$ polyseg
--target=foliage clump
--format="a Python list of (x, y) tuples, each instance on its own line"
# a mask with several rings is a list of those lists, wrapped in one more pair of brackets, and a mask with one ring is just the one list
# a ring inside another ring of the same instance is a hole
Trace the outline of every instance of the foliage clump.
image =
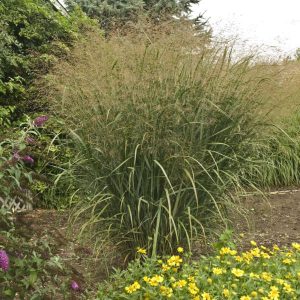
[(119, 0), (115, 1), (107, 0), (67, 0), (66, 2), (70, 10), (74, 9), (78, 4), (86, 14), (92, 18), (98, 19), (102, 27), (106, 30), (110, 30), (115, 27), (119, 28), (127, 22), (136, 22), (139, 18), (143, 16), (148, 18), (148, 20), (153, 20), (157, 22), (171, 18), (175, 15), (180, 16), (184, 13), (188, 13), (191, 12), (191, 5), (199, 2), (199, 0), (167, 0), (169, 1), (161, 0)]
[(3, 0), (0, 4), (0, 63), (1, 67), (0, 72), (0, 105), (18, 105), (18, 112), (23, 110), (30, 111), (36, 108), (41, 109), (41, 99), (34, 107), (32, 99), (35, 93), (33, 86), (33, 82), (37, 77), (46, 73), (49, 68), (59, 58), (69, 53), (71, 44), (88, 28), (93, 24), (80, 10), (76, 10), (67, 17), (56, 11), (50, 1), (42, 0)]
[(123, 271), (118, 270), (107, 283), (102, 284), (98, 293), (98, 300), (129, 299), (176, 299), (211, 300), (215, 299), (248, 300), (256, 299), (271, 300), (284, 299), (288, 300), (300, 298), (300, 244), (294, 242), (290, 248), (280, 248), (276, 245), (271, 248), (260, 246), (251, 240), (251, 247), (248, 251), (239, 252), (233, 247), (224, 246), (217, 249), (215, 255), (201, 257), (198, 261), (191, 260), (189, 253), (183, 253), (183, 249), (179, 247), (173, 256), (150, 258), (145, 254), (138, 253), (137, 259), (129, 264), (127, 270)]
[[(204, 36), (195, 37), (194, 32), (175, 25), (157, 35), (149, 34), (123, 38), (99, 39), (92, 38), (74, 48), (74, 59), (57, 67), (52, 78), (56, 90), (50, 96), (50, 100), (55, 106), (56, 111), (62, 114), (66, 119), (81, 159), (74, 164), (72, 179), (76, 177), (79, 196), (87, 198), (75, 209), (74, 220), (85, 220), (84, 229), (99, 233), (99, 240), (106, 237), (124, 245), (124, 250), (143, 245), (149, 251), (163, 253), (171, 252), (174, 245), (180, 242), (191, 246), (194, 239), (206, 234), (215, 217), (224, 221), (224, 207), (231, 195), (242, 190), (241, 184), (244, 170), (251, 164), (255, 165), (255, 161), (250, 160), (260, 124), (256, 112), (260, 97), (260, 79), (249, 79), (250, 62), (247, 58), (233, 64), (229, 50), (210, 47)], [(61, 93), (65, 96), (61, 102)]]

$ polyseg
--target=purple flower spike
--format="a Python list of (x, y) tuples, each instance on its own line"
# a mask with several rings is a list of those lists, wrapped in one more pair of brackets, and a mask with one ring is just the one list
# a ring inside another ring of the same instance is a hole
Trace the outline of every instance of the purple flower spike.
[(71, 289), (75, 291), (79, 291), (80, 288), (78, 283), (77, 282), (73, 280), (72, 282), (71, 280)]
[(15, 161), (19, 161), (21, 158), (20, 153), (19, 155), (19, 151), (18, 153), (17, 151), (13, 153), (13, 160)]
[(0, 270), (1, 268), (4, 272), (8, 271), (9, 267), (9, 258), (5, 250), (0, 250)]
[(22, 159), (25, 163), (34, 164), (34, 160), (31, 156), (27, 155), (26, 155), (22, 157)]
[(33, 123), (34, 125), (38, 127), (39, 127), (43, 126), (45, 122), (49, 119), (49, 116), (43, 115), (38, 117), (33, 121)]

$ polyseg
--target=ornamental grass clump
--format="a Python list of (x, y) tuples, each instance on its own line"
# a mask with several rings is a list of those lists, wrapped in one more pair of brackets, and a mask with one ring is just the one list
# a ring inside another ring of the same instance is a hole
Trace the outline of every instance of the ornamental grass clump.
[(93, 241), (109, 240), (130, 252), (138, 246), (145, 247), (153, 256), (157, 253), (169, 253), (179, 243), (190, 247), (193, 240), (208, 233), (216, 217), (219, 225), (225, 223), (225, 207), (232, 195), (242, 190), (240, 183), (242, 171), (250, 164), (256, 164), (250, 158), (260, 127), (256, 110), (259, 102), (261, 78), (257, 79), (249, 76), (250, 58), (233, 63), (229, 49), (224, 50), (211, 46), (203, 39), (185, 31), (174, 30), (174, 34), (162, 34), (153, 38), (136, 37), (114, 38), (103, 40), (91, 37), (75, 48), (73, 60), (63, 63), (54, 70), (55, 93), (50, 96), (57, 112), (63, 114), (72, 132), (80, 158), (76, 160), (71, 178), (84, 200), (74, 209), (73, 222), (83, 222), (82, 233), (89, 233)]
[[(276, 244), (271, 248), (252, 244), (251, 248), (247, 251), (239, 252), (232, 248), (224, 246), (216, 251), (215, 255), (201, 257), (199, 261), (192, 261), (189, 253), (180, 252), (170, 257), (160, 257), (153, 259), (143, 255), (143, 259), (139, 255), (135, 261), (131, 262), (126, 271), (117, 271), (108, 282), (101, 285), (98, 294), (98, 299), (104, 300), (123, 299), (169, 299), (184, 300), (188, 299), (197, 300), (215, 300), (219, 299), (244, 300), (260, 299), (265, 300), (297, 300), (300, 296), (300, 243), (294, 243), (288, 248), (279, 248)], [(174, 266), (174, 259), (179, 263)]]

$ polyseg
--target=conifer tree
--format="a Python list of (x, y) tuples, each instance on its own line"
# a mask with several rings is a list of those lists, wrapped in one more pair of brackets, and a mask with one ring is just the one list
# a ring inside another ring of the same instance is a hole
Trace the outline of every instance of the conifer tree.
[(173, 15), (179, 15), (183, 12), (190, 12), (191, 5), (201, 2), (199, 0), (64, 0), (68, 5), (69, 9), (72, 9), (76, 4), (80, 6), (85, 13), (90, 17), (98, 19), (104, 29), (108, 29), (111, 23), (115, 21), (122, 23), (130, 20), (134, 21), (138, 15), (142, 14), (142, 13), (152, 18), (164, 17), (169, 17)]

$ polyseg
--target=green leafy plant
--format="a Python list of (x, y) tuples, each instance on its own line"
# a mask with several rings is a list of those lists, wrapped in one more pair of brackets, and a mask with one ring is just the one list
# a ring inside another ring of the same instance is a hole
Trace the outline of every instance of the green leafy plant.
[(300, 269), (300, 244), (294, 242), (291, 248), (280, 248), (275, 245), (270, 249), (263, 246), (257, 246), (253, 240), (252, 245), (248, 251), (240, 252), (228, 247), (222, 247), (212, 256), (203, 256), (197, 261), (191, 260), (189, 254), (184, 254), (182, 247), (178, 248), (177, 253), (172, 256), (163, 257), (155, 259), (148, 258), (146, 254), (140, 254), (136, 260), (130, 263), (126, 270), (117, 270), (109, 281), (100, 285), (98, 296), (98, 300), (129, 299), (187, 299), (200, 300), (225, 299), (240, 300), (263, 299), (298, 299), (300, 295), (299, 283)]
[(32, 100), (36, 95), (36, 90), (33, 83), (40, 76), (46, 74), (50, 66), (60, 57), (66, 56), (69, 52), (72, 44), (83, 32), (92, 27), (94, 23), (85, 16), (81, 11), (77, 9), (68, 17), (62, 15), (54, 9), (53, 5), (49, 1), (43, 0), (3, 0), (0, 4), (0, 25), (1, 29), (0, 36), (0, 105), (17, 105), (17, 112), (22, 115), (22, 110), (29, 111), (40, 109), (46, 104), (40, 100), (34, 104)]
[(39, 116), (32, 120), (29, 117), (18, 124), (13, 123), (2, 132), (3, 138), (0, 144), (0, 180), (1, 188), (0, 195), (2, 202), (7, 209), (14, 208), (13, 202), (17, 199), (21, 204), (27, 203), (31, 207), (52, 207), (60, 208), (68, 204), (67, 196), (69, 190), (62, 188), (62, 181), (60, 181), (60, 189), (54, 187), (55, 178), (62, 172), (62, 166), (67, 163), (72, 155), (72, 151), (67, 137), (61, 128), (63, 124), (57, 119), (52, 117), (47, 122), (47, 126), (40, 126), (41, 124), (37, 124), (38, 120), (48, 119), (48, 116)]
[(70, 278), (70, 274), (66, 271), (63, 263), (61, 259), (51, 253), (51, 248), (47, 240), (43, 239), (38, 242), (34, 241), (27, 241), (15, 233), (14, 226), (7, 231), (1, 231), (0, 248), (3, 253), (3, 248), (9, 260), (7, 268), (3, 269), (3, 262), (0, 258), (2, 264), (0, 268), (0, 292), (2, 299), (14, 299), (17, 295), (23, 299), (30, 297), (30, 299), (48, 299), (56, 296), (60, 294), (66, 296), (71, 293), (69, 279), (62, 282), (61, 278), (65, 277)]

